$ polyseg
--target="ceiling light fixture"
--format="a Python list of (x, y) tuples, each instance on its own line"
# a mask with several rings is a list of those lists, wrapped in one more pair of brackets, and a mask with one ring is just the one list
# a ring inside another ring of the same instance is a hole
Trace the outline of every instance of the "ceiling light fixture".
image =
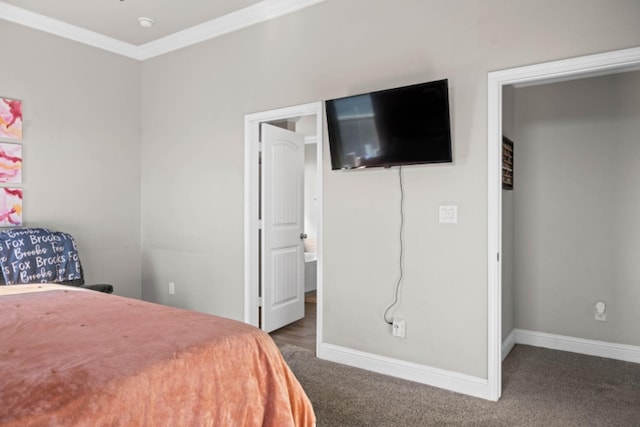
[(144, 28), (149, 28), (153, 26), (154, 22), (151, 18), (144, 17), (140, 17), (138, 18), (139, 24), (140, 26)]

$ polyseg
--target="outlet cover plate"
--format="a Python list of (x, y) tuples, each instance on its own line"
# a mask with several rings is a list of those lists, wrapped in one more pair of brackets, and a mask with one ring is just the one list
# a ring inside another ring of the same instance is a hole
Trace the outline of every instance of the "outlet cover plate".
[(458, 220), (457, 215), (458, 214), (457, 209), (457, 205), (446, 205), (448, 206), (440, 205), (439, 208), (439, 222), (449, 224), (456, 224)]
[(401, 338), (405, 338), (406, 336), (406, 323), (404, 319), (397, 318), (393, 318), (392, 331), (393, 336), (395, 336)]

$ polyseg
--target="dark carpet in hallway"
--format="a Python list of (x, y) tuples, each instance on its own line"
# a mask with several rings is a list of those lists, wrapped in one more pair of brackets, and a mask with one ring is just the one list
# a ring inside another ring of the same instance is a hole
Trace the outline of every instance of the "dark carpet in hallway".
[(431, 426), (435, 425), (476, 426), (640, 426), (640, 365), (608, 359), (521, 345), (517, 345), (503, 363), (503, 397), (497, 402), (491, 402), (314, 358), (312, 351), (288, 344), (280, 344), (282, 353), (314, 405), (319, 427), (360, 426)]

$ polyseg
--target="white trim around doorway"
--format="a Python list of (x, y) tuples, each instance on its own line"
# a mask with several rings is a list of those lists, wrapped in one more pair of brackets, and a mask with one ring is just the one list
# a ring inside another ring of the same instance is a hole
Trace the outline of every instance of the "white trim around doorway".
[(640, 70), (640, 47), (615, 51), (492, 72), (488, 74), (488, 222), (488, 332), (487, 336), (488, 366), (488, 399), (497, 401), (501, 395), (502, 327), (501, 323), (502, 309), (501, 259), (502, 209), (501, 180), (502, 158), (502, 90), (505, 85), (513, 85), (518, 87), (556, 82), (636, 70)]
[(316, 119), (317, 179), (316, 185), (317, 191), (316, 217), (317, 225), (317, 315), (316, 346), (322, 342), (322, 321), (323, 247), (322, 243), (323, 205), (323, 114), (323, 103), (321, 101), (245, 115), (244, 133), (245, 131), (244, 193), (244, 322), (255, 326), (259, 325), (258, 312), (259, 300), (258, 296), (259, 272), (258, 250), (259, 246), (258, 235), (259, 223), (258, 216), (259, 208), (258, 204), (259, 182), (258, 160), (259, 128), (261, 123), (275, 121), (295, 117), (315, 115)]

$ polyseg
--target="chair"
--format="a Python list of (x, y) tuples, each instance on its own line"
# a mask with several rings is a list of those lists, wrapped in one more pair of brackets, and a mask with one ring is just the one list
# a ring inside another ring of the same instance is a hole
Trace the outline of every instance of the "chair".
[(4, 285), (51, 282), (80, 287), (105, 293), (113, 293), (113, 286), (109, 284), (85, 284), (84, 273), (76, 248), (75, 241), (71, 235), (42, 228), (22, 228), (7, 230), (0, 232), (0, 285)]

